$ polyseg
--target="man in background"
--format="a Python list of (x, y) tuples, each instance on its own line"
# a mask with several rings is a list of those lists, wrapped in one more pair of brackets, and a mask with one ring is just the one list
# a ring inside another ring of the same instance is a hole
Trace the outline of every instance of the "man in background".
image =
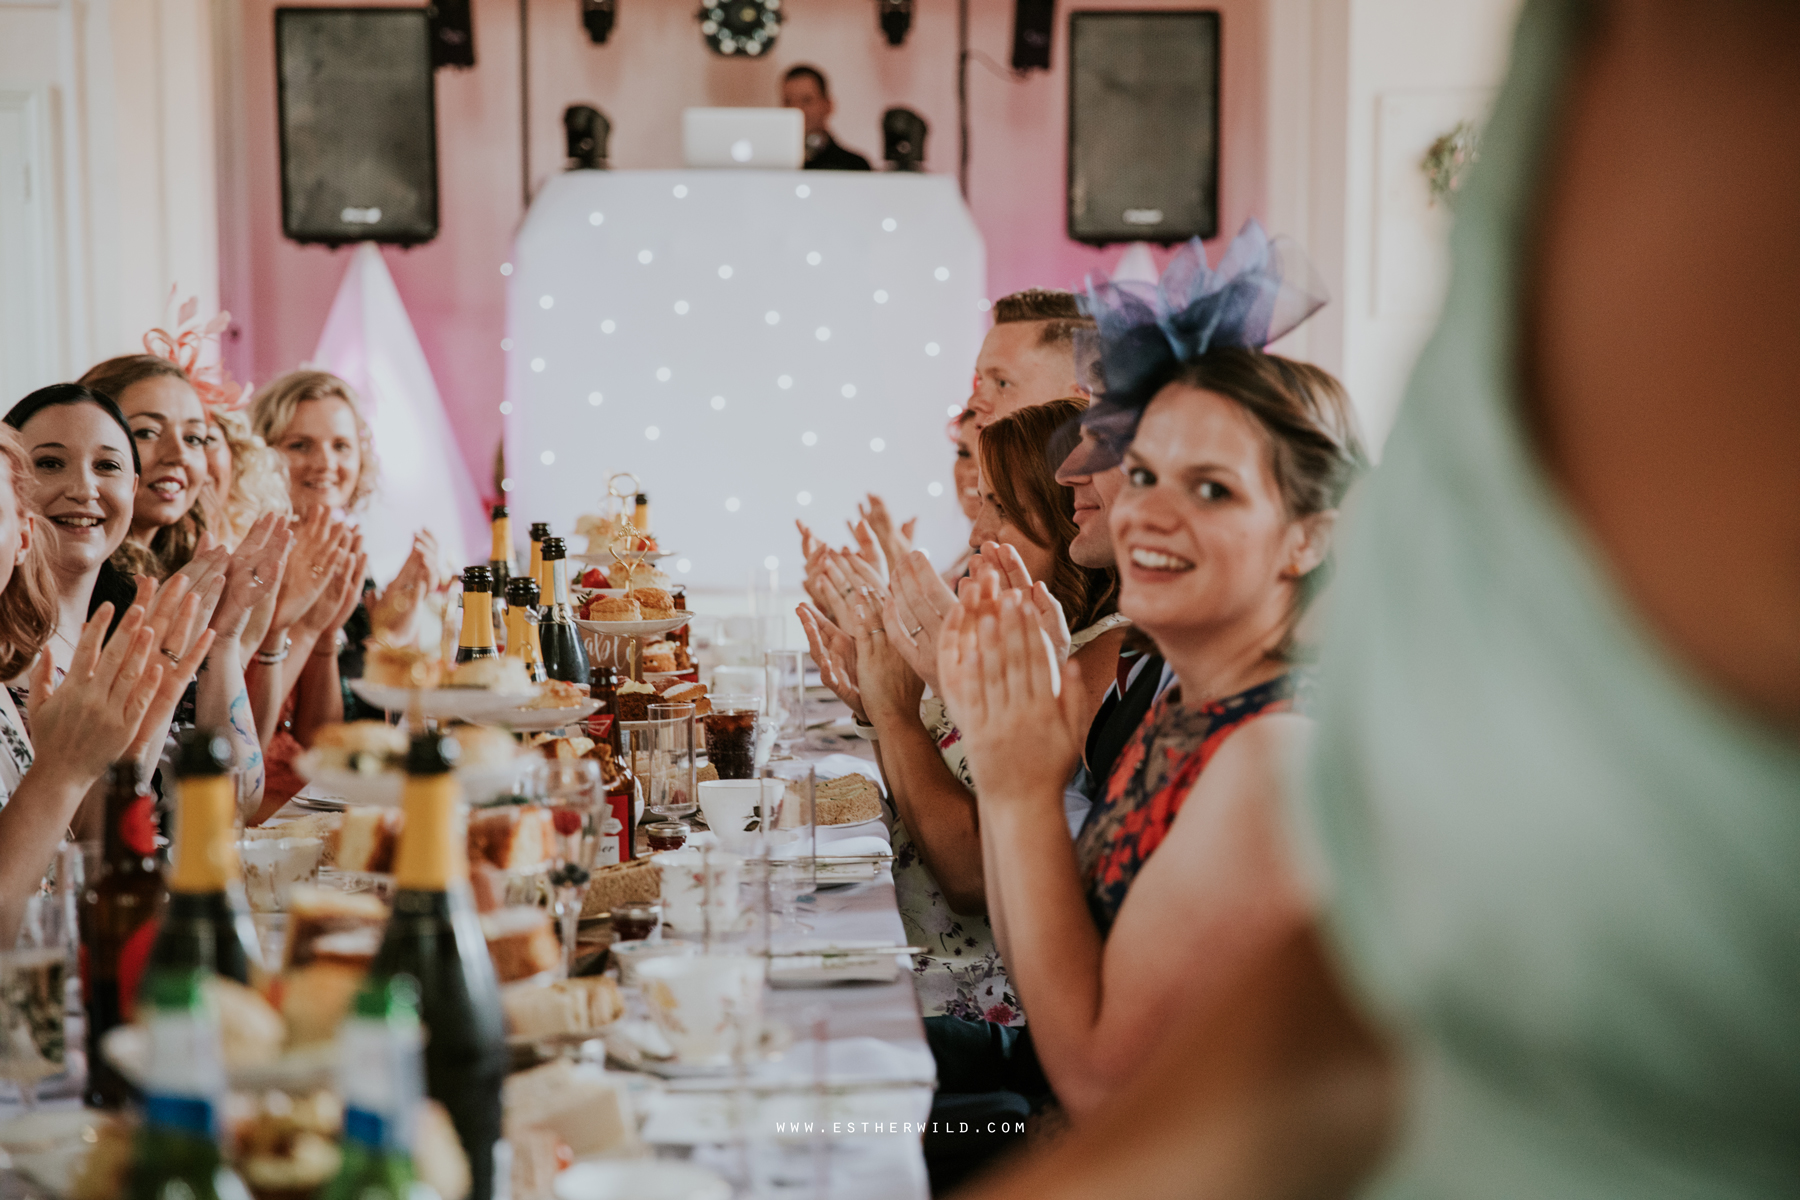
[(868, 171), (872, 169), (868, 159), (837, 144), (826, 125), (834, 110), (825, 75), (815, 67), (802, 64), (790, 68), (784, 76), (782, 86), (782, 107), (800, 109), (805, 120), (805, 169)]
[(1073, 293), (1044, 289), (1029, 289), (1000, 298), (993, 306), (994, 324), (985, 337), (976, 361), (974, 391), (968, 403), (978, 430), (1022, 408), (1070, 396), (1087, 396), (1087, 389), (1080, 383), (1075, 363), (1074, 343), (1077, 331), (1095, 324), (1080, 312)]

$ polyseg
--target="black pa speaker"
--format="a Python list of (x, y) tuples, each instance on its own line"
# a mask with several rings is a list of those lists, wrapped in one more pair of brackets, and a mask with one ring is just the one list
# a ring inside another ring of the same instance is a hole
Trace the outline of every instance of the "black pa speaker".
[(1011, 65), (1014, 70), (1049, 69), (1051, 62), (1051, 44), (1054, 21), (1055, 0), (1015, 0), (1015, 5)]
[(426, 7), (430, 22), (434, 66), (443, 67), (469, 68), (475, 65), (474, 36), (472, 21), (471, 0), (435, 0)]
[(1217, 235), (1220, 21), (1218, 11), (1189, 10), (1152, 12), (1078, 12), (1071, 16), (1068, 178), (1068, 236), (1089, 244), (1141, 240), (1168, 243)]
[(276, 9), (283, 233), (297, 242), (337, 245), (362, 241), (412, 245), (429, 241), (438, 234), (439, 220), (432, 35), (426, 8), (305, 8)]

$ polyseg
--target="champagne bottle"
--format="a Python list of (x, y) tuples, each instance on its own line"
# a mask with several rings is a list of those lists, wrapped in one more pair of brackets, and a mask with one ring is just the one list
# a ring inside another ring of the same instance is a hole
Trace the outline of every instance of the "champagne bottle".
[(492, 576), (487, 566), (471, 565), (463, 572), (462, 620), (459, 642), (455, 657), (457, 663), (497, 656), (492, 607)]
[(490, 576), (493, 617), (497, 647), (506, 648), (509, 627), (505, 599), (506, 587), (510, 579), (517, 574), (512, 542), (509, 511), (505, 505), (495, 504), (491, 510), (491, 545), (488, 566)]
[(600, 702), (600, 707), (588, 722), (589, 736), (606, 747), (601, 763), (607, 810), (596, 855), (596, 865), (607, 865), (632, 860), (636, 810), (636, 779), (630, 759), (623, 751), (623, 731), (617, 716), (617, 691), (620, 681), (617, 671), (611, 666), (603, 664), (594, 668), (591, 675), (590, 697)]
[(351, 1013), (338, 1034), (337, 1090), (344, 1103), (342, 1159), (338, 1174), (321, 1192), (318, 1200), (408, 1200), (415, 1177), (411, 1151), (424, 1085), (418, 985), (410, 975), (399, 975), (373, 981), (355, 996)]
[(539, 636), (539, 622), (538, 607), (540, 597), (538, 586), (530, 577), (516, 577), (507, 584), (508, 618), (507, 655), (524, 660), (530, 679), (534, 682), (541, 682), (547, 679)]
[(639, 535), (648, 536), (651, 530), (648, 494), (640, 492), (636, 494), (632, 519), (633, 526)]
[(135, 1135), (128, 1193), (132, 1200), (240, 1200), (249, 1196), (242, 1181), (225, 1163), (221, 1151), (221, 1113), (226, 1087), (217, 1013), (206, 992), (207, 970), (154, 966), (146, 979), (143, 1000), (150, 1048), (144, 1083), (145, 1100), (142, 1123)]
[(548, 522), (536, 522), (529, 526), (530, 552), (528, 572), (531, 579), (538, 584), (540, 597), (552, 595), (551, 583), (544, 576), (542, 558), (542, 541), (551, 535), (551, 528)]
[(216, 730), (196, 728), (184, 735), (175, 764), (178, 779), (174, 853), (167, 880), (168, 904), (145, 969), (145, 988), (155, 972), (183, 969), (218, 973), (245, 984), (258, 984), (263, 971), (258, 943), (243, 889), (235, 826), (236, 793), (230, 740)]
[(81, 898), (79, 916), (83, 990), (89, 1070), (83, 1099), (88, 1108), (121, 1109), (136, 1093), (99, 1049), (102, 1037), (113, 1028), (132, 1019), (140, 975), (157, 932), (157, 919), (165, 902), (166, 890), (155, 857), (155, 829), (152, 794), (138, 788), (136, 763), (122, 760), (111, 767), (105, 804), (102, 861)]
[(423, 732), (411, 740), (402, 799), (405, 821), (396, 851), (393, 913), (370, 971), (371, 983), (406, 975), (417, 981), (425, 1040), (426, 1093), (447, 1108), (472, 1170), (471, 1200), (491, 1200), (494, 1191), (495, 1143), (501, 1138), (501, 1084), (508, 1062), (497, 982), (468, 885), (466, 822), (459, 784), (452, 770), (458, 749), (454, 739)]
[(553, 591), (540, 611), (538, 630), (542, 655), (548, 678), (584, 685), (589, 681), (590, 669), (588, 657), (570, 607), (570, 589), (565, 548), (563, 539), (551, 537), (544, 540), (542, 550), (546, 571), (552, 575)]

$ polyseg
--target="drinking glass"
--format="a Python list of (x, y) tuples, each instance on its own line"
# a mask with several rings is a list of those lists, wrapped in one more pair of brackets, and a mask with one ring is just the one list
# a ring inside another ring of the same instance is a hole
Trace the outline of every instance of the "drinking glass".
[(711, 699), (711, 711), (702, 718), (709, 761), (721, 779), (747, 779), (755, 777), (758, 721), (761, 707), (757, 696), (739, 693), (715, 693)]
[(795, 747), (804, 743), (806, 734), (805, 653), (799, 650), (777, 649), (765, 651), (764, 658), (766, 709), (772, 729), (773, 758), (791, 758)]
[(697, 808), (697, 761), (699, 748), (694, 705), (690, 703), (653, 704), (648, 707), (649, 776), (646, 803), (647, 810), (667, 820), (675, 820), (692, 814)]
[[(767, 858), (768, 903), (771, 911), (779, 911), (784, 928), (808, 929), (799, 916), (801, 906), (812, 904), (811, 897), (816, 893), (817, 831), (815, 816), (816, 773), (811, 763), (787, 759), (766, 765), (759, 774), (765, 785), (764, 829)], [(779, 837), (771, 836), (779, 828)]]
[(15, 1084), (22, 1104), (28, 1111), (36, 1107), (38, 1083), (64, 1072), (66, 1061), (67, 981), (71, 927), (65, 898), (58, 890), (29, 896), (15, 947), (0, 953), (0, 1076)]

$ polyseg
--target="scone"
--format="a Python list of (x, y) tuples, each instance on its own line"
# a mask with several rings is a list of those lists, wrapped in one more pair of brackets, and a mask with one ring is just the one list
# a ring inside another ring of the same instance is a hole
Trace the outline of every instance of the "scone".
[(589, 698), (588, 690), (576, 684), (561, 680), (547, 680), (537, 685), (537, 695), (522, 706), (528, 709), (548, 709), (577, 707)]
[(485, 689), (505, 693), (530, 693), (534, 691), (524, 659), (509, 657), (492, 657), (471, 660), (457, 665), (450, 673), (445, 685), (453, 687)]
[(515, 906), (480, 915), (480, 921), (497, 977), (504, 984), (554, 969), (561, 961), (561, 946), (552, 928), (551, 918), (545, 910), (531, 906)]
[(539, 866), (553, 857), (555, 852), (554, 829), (550, 810), (533, 805), (507, 805), (476, 810), (470, 815), (467, 834), (468, 855), (471, 862), (485, 861), (504, 871), (525, 871)]
[(370, 642), (364, 662), (364, 678), (380, 686), (407, 688), (434, 688), (441, 684), (447, 665), (437, 656), (413, 647), (397, 647), (378, 642)]
[(584, 918), (610, 912), (616, 905), (635, 902), (648, 902), (660, 899), (661, 874), (652, 857), (595, 868), (579, 915)]
[(640, 561), (635, 563), (616, 563), (608, 568), (608, 579), (614, 589), (664, 589), (670, 581), (668, 576), (647, 563)]
[(622, 1015), (624, 1007), (617, 985), (603, 975), (555, 981), (547, 985), (521, 984), (506, 988), (501, 993), (502, 1006), (510, 1031), (516, 1035), (537, 1037), (586, 1032), (610, 1024)]
[(458, 768), (502, 766), (519, 756), (519, 745), (512, 735), (500, 728), (472, 725), (457, 725), (449, 731), (458, 744), (460, 753), (457, 763)]
[(341, 824), (327, 842), (327, 854), (339, 871), (383, 873), (390, 871), (403, 816), (399, 809), (351, 808), (345, 811)]
[(585, 619), (598, 622), (637, 621), (643, 619), (639, 603), (630, 596), (596, 595), (589, 600), (586, 611)]
[(368, 774), (379, 774), (398, 759), (403, 759), (408, 749), (408, 739), (403, 731), (382, 721), (365, 720), (324, 726), (316, 732), (313, 748), (321, 765)]
[(632, 591), (630, 596), (638, 602), (645, 620), (662, 619), (673, 617), (676, 611), (673, 599), (667, 591), (660, 587), (652, 586), (637, 586)]
[[(673, 644), (666, 642), (654, 642), (644, 647), (641, 653), (641, 664), (644, 671), (650, 673), (673, 673), (676, 669), (676, 658)], [(651, 616), (650, 610), (646, 609), (646, 619)]]
[(710, 700), (704, 685), (691, 682), (678, 682), (661, 692), (662, 702), (671, 704), (690, 703), (695, 706), (695, 716), (703, 716), (711, 711)]

